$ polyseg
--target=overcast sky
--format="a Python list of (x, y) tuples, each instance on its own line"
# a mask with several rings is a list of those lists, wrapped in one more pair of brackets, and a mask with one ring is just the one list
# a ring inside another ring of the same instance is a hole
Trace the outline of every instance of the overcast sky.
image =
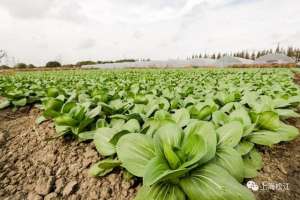
[(58, 60), (64, 63), (71, 63), (81, 60), (97, 60), (127, 58), (150, 58), (155, 59), (184, 58), (194, 53), (203, 52), (249, 50), (256, 50), (264, 48), (275, 48), (278, 42), (283, 46), (291, 45), (300, 47), (300, 0), (142, 0), (11, 0), (0, 0), (0, 49), (5, 49), (10, 56), (14, 56), (19, 61), (40, 65), (50, 60)]

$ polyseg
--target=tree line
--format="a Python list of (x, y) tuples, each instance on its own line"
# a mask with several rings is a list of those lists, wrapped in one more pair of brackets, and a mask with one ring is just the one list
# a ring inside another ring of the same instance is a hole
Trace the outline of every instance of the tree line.
[(201, 54), (203, 53), (195, 54), (191, 55), (193, 56), (187, 57), (188, 61), (190, 59), (205, 58), (218, 59), (224, 56), (230, 56), (237, 57), (241, 58), (254, 60), (262, 56), (275, 53), (279, 54), (283, 54), (293, 58), (298, 62), (300, 62), (300, 48), (289, 47), (287, 48), (281, 48), (279, 45), (275, 48), (277, 49), (267, 49), (259, 51), (254, 51), (250, 52), (245, 50), (246, 51), (235, 52), (225, 53)]
[[(149, 57), (148, 59), (138, 59), (140, 60), (132, 59), (127, 59), (113, 60), (95, 61), (88, 60), (82, 61), (80, 61), (75, 64), (70, 64), (62, 65), (60, 62), (56, 61), (50, 61), (46, 63), (43, 67), (49, 68), (62, 67), (80, 67), (84, 65), (104, 64), (111, 63), (118, 63), (129, 62), (144, 61), (150, 61)], [(36, 66), (32, 64), (21, 63), (17, 63), (12, 67), (17, 68), (23, 69), (26, 68), (35, 68)], [(9, 69), (10, 67), (6, 65), (1, 64), (1, 61), (0, 64), (0, 69)], [(1, 51), (0, 54), (0, 59), (2, 58), (1, 55)]]

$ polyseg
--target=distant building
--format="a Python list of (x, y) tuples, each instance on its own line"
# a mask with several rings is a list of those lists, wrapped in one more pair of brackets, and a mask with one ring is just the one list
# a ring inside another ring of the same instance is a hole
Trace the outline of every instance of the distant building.
[(166, 67), (173, 68), (194, 67), (192, 66), (201, 67), (206, 67), (215, 66), (215, 60), (206, 58), (198, 58), (200, 59), (183, 60), (177, 59), (161, 60), (141, 61), (132, 62), (114, 63), (101, 64), (89, 65), (83, 65), (82, 68), (97, 68), (110, 69), (129, 68), (145, 68), (149, 67), (156, 68), (162, 68)]
[(225, 67), (237, 65), (249, 65), (254, 64), (254, 61), (249, 59), (247, 59), (236, 57), (229, 56), (225, 56), (221, 58), (216, 61), (216, 66), (221, 67)]
[(255, 60), (255, 63), (258, 64), (289, 64), (297, 62), (294, 59), (283, 54), (267, 54), (269, 55), (265, 55), (260, 57)]
[(194, 59), (188, 60), (189, 64), (189, 66), (196, 67), (211, 67), (216, 66), (216, 61), (215, 59), (205, 58), (198, 58)]

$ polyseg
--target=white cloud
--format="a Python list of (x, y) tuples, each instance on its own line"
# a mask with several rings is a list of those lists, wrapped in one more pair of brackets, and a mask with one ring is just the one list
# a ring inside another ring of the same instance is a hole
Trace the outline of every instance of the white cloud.
[(28, 63), (41, 64), (58, 57), (65, 63), (88, 59), (100, 60), (107, 59), (115, 59), (125, 57), (150, 57), (154, 59), (162, 59), (182, 57), (183, 58), (196, 52), (232, 51), (244, 49), (272, 48), (279, 42), (283, 45), (300, 45), (300, 2), (296, 0), (168, 0), (141, 1), (137, 0), (84, 0), (0, 0), (0, 49), (6, 49), (10, 55)]
[(92, 48), (96, 46), (96, 40), (92, 39), (93, 38), (90, 38), (83, 40), (78, 46), (79, 49), (88, 49)]
[(1, 6), (7, 9), (10, 14), (15, 17), (22, 18), (37, 18), (44, 17), (48, 12), (51, 8), (55, 2), (55, 0), (21, 0), (23, 1), (17, 0), (1, 0), (0, 5)]

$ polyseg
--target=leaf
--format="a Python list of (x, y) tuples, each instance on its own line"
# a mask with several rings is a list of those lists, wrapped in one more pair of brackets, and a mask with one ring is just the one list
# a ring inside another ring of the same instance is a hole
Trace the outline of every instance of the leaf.
[(84, 131), (86, 132), (82, 132), (78, 134), (78, 136), (81, 141), (92, 140), (94, 139), (95, 131)]
[(109, 142), (115, 146), (118, 142), (120, 138), (129, 133), (129, 131), (125, 130), (123, 130), (118, 132), (111, 138)]
[[(206, 145), (206, 152), (204, 156), (199, 160), (199, 164), (205, 163), (213, 158), (214, 158), (216, 152), (217, 138), (216, 132), (214, 127), (212, 123), (199, 121), (195, 121), (197, 122), (190, 123), (186, 128), (184, 131), (185, 133), (185, 138), (189, 138), (192, 135), (200, 135)], [(182, 142), (185, 143), (185, 142), (186, 141)]]
[(244, 126), (244, 128), (243, 137), (247, 136), (253, 132), (256, 128), (257, 123), (256, 125), (256, 123), (246, 126)]
[(229, 103), (225, 105), (221, 108), (220, 107), (220, 112), (227, 113), (231, 113), (234, 108), (235, 103), (234, 102), (230, 102), (232, 103)]
[(180, 180), (180, 185), (182, 189), (190, 200), (250, 200), (255, 200), (255, 198), (251, 191), (250, 191), (233, 178), (225, 169), (214, 164), (207, 164), (196, 169), (192, 171), (190, 175)]
[(291, 97), (288, 99), (288, 101), (290, 104), (295, 103), (299, 103), (300, 101), (300, 95), (296, 95)]
[(185, 139), (181, 148), (181, 152), (182, 150), (184, 157), (183, 155), (182, 159), (184, 162), (181, 167), (189, 167), (194, 164), (200, 161), (207, 153), (208, 148), (205, 140), (202, 135), (198, 134), (191, 134), (187, 136), (187, 139)]
[(134, 119), (131, 119), (125, 123), (121, 128), (123, 130), (127, 130), (127, 131), (132, 133), (139, 132), (141, 128), (139, 123), (138, 120)]
[(101, 110), (101, 106), (99, 106), (101, 105), (97, 106), (91, 110), (87, 112), (86, 116), (89, 118), (94, 118), (100, 114)]
[(221, 127), (216, 130), (218, 137), (218, 145), (222, 146), (226, 146), (235, 147), (240, 141), (242, 137), (243, 133), (243, 128), (240, 122), (236, 121), (234, 121), (229, 123), (228, 123)]
[(258, 132), (253, 132), (253, 133), (246, 137), (246, 140), (253, 143), (261, 145), (271, 146), (280, 142), (282, 138), (281, 139), (281, 135), (277, 132), (269, 131), (256, 131)]
[(111, 115), (110, 118), (113, 119), (122, 119), (126, 121), (132, 119), (136, 119), (139, 123), (143, 123), (143, 119), (141, 115), (142, 114), (136, 113), (132, 113), (127, 115), (119, 114)]
[(282, 108), (286, 107), (290, 105), (290, 102), (288, 100), (281, 98), (277, 98), (273, 100), (274, 107), (277, 108)]
[(170, 183), (168, 183), (162, 182), (164, 183), (159, 183), (154, 185), (150, 187), (145, 185), (139, 190), (137, 195), (134, 200), (186, 200), (186, 197), (184, 193), (178, 185)]
[(300, 116), (300, 115), (291, 109), (276, 109), (275, 111), (277, 112), (280, 117), (285, 118), (299, 118)]
[(86, 116), (85, 115), (86, 111), (84, 106), (80, 105), (75, 106), (77, 107), (72, 108), (68, 114), (71, 116), (72, 116), (72, 118), (79, 121), (83, 120)]
[(0, 110), (5, 108), (9, 106), (10, 105), (10, 101), (6, 99), (2, 99), (0, 102)]
[[(76, 107), (76, 103), (74, 102), (68, 102), (64, 104), (63, 105), (61, 109), (62, 114), (63, 113), (67, 113), (70, 112), (71, 109), (75, 107)], [(59, 106), (58, 108), (60, 108)]]
[(56, 117), (54, 120), (57, 125), (65, 126), (69, 126), (73, 127), (77, 125), (78, 123), (78, 121), (74, 119), (69, 115), (67, 114), (63, 114), (63, 115)]
[(49, 109), (50, 110), (46, 110), (43, 112), (43, 116), (48, 119), (51, 118), (49, 119), (54, 118), (55, 118), (61, 115), (59, 112)]
[(119, 139), (119, 140), (116, 147), (117, 153), (119, 159), (122, 163), (122, 166), (128, 170), (128, 171), (134, 175), (139, 177), (143, 177), (145, 168), (146, 166), (149, 162), (155, 155), (155, 150), (154, 146), (153, 139), (149, 136), (136, 133), (131, 133), (126, 135), (125, 135)]
[(94, 136), (94, 141), (93, 141), (95, 145), (97, 150), (100, 154), (104, 156), (108, 156), (112, 155), (116, 153), (115, 147), (116, 146), (109, 142), (114, 136), (117, 132), (114, 129), (110, 128), (100, 128), (96, 130)]
[(162, 97), (160, 97), (159, 99), (158, 97), (158, 102), (157, 102), (159, 106), (159, 109), (168, 110), (169, 110), (170, 106), (169, 102), (166, 98)]
[(258, 122), (257, 122), (260, 127), (267, 130), (275, 131), (279, 129), (280, 127), (280, 122), (279, 115), (276, 113), (272, 111), (265, 111), (267, 112), (263, 112), (259, 117)]
[(76, 127), (78, 130), (77, 134), (85, 130), (88, 126), (94, 122), (94, 118), (90, 118), (86, 117), (85, 118), (81, 120), (78, 126), (79, 127)]
[(123, 126), (124, 126), (125, 122), (125, 120), (121, 119), (112, 119), (110, 123), (110, 127), (112, 127), (115, 131), (119, 132), (117, 131), (121, 131)]
[(89, 100), (89, 96), (86, 94), (79, 94), (78, 97), (78, 102), (81, 103), (88, 102)]
[(97, 176), (104, 176), (109, 173), (116, 167), (120, 166), (121, 164), (122, 163), (118, 160), (106, 159), (104, 160), (102, 160), (93, 165), (89, 170), (89, 175), (92, 176), (96, 177)]
[(237, 110), (236, 110), (231, 113), (230, 114), (229, 116), (231, 120), (239, 120), (244, 126), (248, 126), (251, 125), (251, 117), (250, 119), (248, 112), (244, 109), (246, 108), (241, 108)]
[(188, 110), (184, 108), (178, 110), (176, 110), (174, 114), (172, 116), (173, 120), (177, 123), (178, 126), (182, 127), (186, 126), (189, 122), (190, 118), (190, 115)]
[(299, 130), (295, 127), (290, 125), (287, 125), (283, 123), (281, 123), (281, 127), (279, 128), (278, 133), (280, 134), (281, 140), (282, 141), (287, 141), (285, 142), (293, 140), (297, 138), (299, 134)]
[(217, 111), (213, 113), (212, 117), (212, 121), (217, 125), (222, 125), (226, 124), (229, 120), (229, 116), (224, 113), (220, 111)]
[(137, 104), (147, 104), (148, 103), (148, 99), (143, 95), (136, 95), (134, 99), (134, 103)]
[(146, 117), (148, 118), (157, 110), (159, 110), (159, 106), (157, 104), (153, 105), (147, 106), (146, 111)]
[(163, 145), (166, 144), (173, 147), (180, 147), (183, 136), (183, 132), (181, 128), (176, 124), (171, 122), (167, 122), (158, 129), (155, 134), (155, 139), (156, 137), (162, 149), (163, 147)]
[(167, 111), (163, 110), (159, 110), (155, 112), (153, 119), (156, 120), (172, 120), (172, 115)]
[(143, 185), (137, 192), (137, 194), (135, 198), (133, 199), (136, 200), (146, 200), (144, 199), (150, 200), (154, 200), (152, 196), (151, 195), (150, 188), (152, 187)]
[(237, 152), (239, 152), (242, 156), (247, 154), (253, 149), (254, 145), (253, 143), (246, 141), (241, 141), (235, 148)]
[(168, 163), (170, 168), (172, 169), (176, 169), (180, 166), (181, 162), (177, 155), (176, 154), (173, 150), (171, 146), (167, 143), (164, 143), (163, 146), (163, 151), (166, 159)]
[(226, 147), (221, 147), (217, 148), (216, 158), (215, 159), (214, 163), (222, 167), (227, 170), (230, 175), (234, 177), (237, 181), (242, 182), (244, 178), (244, 170), (243, 161), (241, 155), (235, 150), (231, 147), (225, 146)]
[(59, 94), (59, 90), (57, 88), (51, 87), (52, 88), (48, 88), (47, 92), (47, 96), (50, 97), (57, 97)]
[(63, 105), (63, 101), (59, 100), (60, 99), (51, 98), (49, 99), (45, 102), (45, 106), (44, 107), (46, 111), (49, 110), (54, 111), (58, 111), (58, 113), (61, 109)]
[(157, 156), (156, 156), (148, 163), (145, 169), (145, 174), (144, 172), (143, 180), (145, 185), (150, 186), (156, 183), (163, 181), (163, 180), (174, 179), (181, 177), (189, 171), (189, 169), (183, 168), (173, 169), (175, 170), (170, 169), (170, 168), (167, 162), (163, 157)]
[(137, 94), (139, 90), (139, 84), (133, 84), (132, 86), (131, 84), (130, 90), (133, 94)]
[(110, 101), (109, 104), (114, 110), (120, 110), (125, 105), (122, 101), (121, 99), (117, 99)]
[(191, 113), (192, 117), (200, 120), (204, 119), (211, 115), (213, 111), (213, 108), (211, 106), (207, 105), (203, 107), (202, 107), (200, 111), (193, 110), (195, 111)]
[(71, 129), (69, 126), (63, 126), (55, 125), (55, 129), (58, 137), (63, 135), (69, 132)]
[(48, 119), (43, 116), (39, 116), (35, 121), (35, 123), (39, 125), (40, 124), (47, 120)]
[(12, 101), (12, 103), (13, 105), (21, 107), (26, 105), (27, 101), (27, 99), (25, 98), (23, 98), (18, 100)]
[(105, 119), (98, 119), (96, 123), (96, 128), (98, 129), (99, 128), (103, 128), (108, 126), (108, 125)]
[(244, 159), (243, 160), (245, 172), (245, 178), (253, 178), (257, 176), (257, 170), (260, 170), (262, 168), (263, 164), (262, 158), (259, 152), (258, 152), (255, 148), (242, 158)]

